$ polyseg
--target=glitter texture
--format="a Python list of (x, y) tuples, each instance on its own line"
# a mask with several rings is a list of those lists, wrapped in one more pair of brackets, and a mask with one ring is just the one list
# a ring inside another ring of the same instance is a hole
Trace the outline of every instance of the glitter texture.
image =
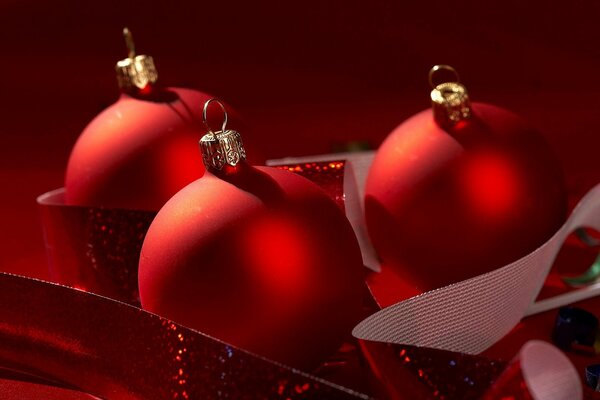
[[(503, 362), (438, 350), (360, 341), (364, 362), (351, 341), (315, 371), (317, 378), (273, 363), (134, 307), (86, 293), (46, 283), (0, 273), (0, 365), (12, 367), (104, 398), (185, 399), (235, 398), (240, 399), (346, 399), (368, 397), (346, 388), (328, 383), (323, 378), (370, 393), (366, 364), (376, 377), (376, 392), (385, 397), (406, 398), (473, 399), (482, 396), (507, 365)], [(137, 268), (140, 247), (155, 213), (135, 210), (113, 210), (63, 205), (63, 192), (58, 190), (39, 198), (53, 279), (64, 284), (138, 305)], [(329, 161), (277, 166), (307, 178), (323, 188), (344, 211), (344, 161)], [(378, 309), (370, 294), (366, 293), (365, 300), (371, 313)]]
[(24, 372), (30, 373), (103, 398), (116, 399), (349, 399), (368, 397), (333, 385), (324, 381), (267, 361), (137, 308), (88, 293), (48, 283), (7, 274), (0, 274), (0, 365)]
[[(66, 205), (64, 201), (64, 189), (59, 189), (40, 196), (38, 203), (42, 217), (51, 278), (58, 283), (99, 294), (131, 304), (139, 306), (138, 279), (138, 264), (141, 247), (146, 233), (157, 212), (140, 210), (114, 209)], [(331, 196), (339, 207), (344, 211), (344, 197), (343, 184), (345, 161), (332, 161), (281, 166), (277, 168), (291, 171), (307, 178), (319, 185)]]
[[(486, 358), (451, 352), (417, 347), (388, 345), (380, 343), (361, 341), (361, 347), (376, 376), (380, 374), (379, 379), (382, 384), (384, 393), (392, 398), (396, 395), (402, 398), (414, 398), (466, 399), (478, 399), (483, 395), (506, 366), (506, 362), (493, 360)], [(276, 167), (304, 176), (320, 186), (334, 199), (340, 208), (344, 210), (344, 191), (343, 182), (345, 165), (345, 161), (329, 161), (292, 164)], [(376, 364), (371, 363), (377, 358)], [(398, 377), (393, 380), (388, 377)], [(405, 379), (396, 379), (401, 376)]]
[[(440, 350), (410, 346), (402, 346), (375, 342), (361, 341), (361, 346), (374, 374), (379, 380), (383, 390), (392, 398), (416, 398), (457, 399), (479, 399), (489, 388), (492, 383), (502, 372), (508, 363), (503, 361), (491, 360), (481, 356), (474, 356)], [(393, 376), (397, 379), (385, 379)]]
[(131, 304), (140, 305), (139, 300), (137, 276), (139, 256), (144, 237), (156, 213), (148, 211), (120, 209), (110, 209), (65, 205), (63, 201), (64, 191), (58, 190), (38, 198), (44, 230), (51, 278), (58, 283), (99, 294)]
[(344, 187), (343, 183), (344, 179), (345, 161), (328, 161), (326, 162), (315, 162), (295, 164), (281, 165), (274, 167), (292, 172), (304, 177), (312, 181), (322, 188), (336, 203), (344, 212)]

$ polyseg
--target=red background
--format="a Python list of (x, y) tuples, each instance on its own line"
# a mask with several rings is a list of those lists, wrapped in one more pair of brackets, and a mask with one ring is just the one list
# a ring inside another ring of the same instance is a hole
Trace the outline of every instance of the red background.
[[(194, 87), (217, 95), (238, 108), (254, 129), (253, 140), (268, 158), (329, 152), (333, 144), (363, 138), (377, 146), (390, 130), (408, 116), (429, 106), (427, 72), (434, 63), (447, 63), (456, 67), (474, 100), (491, 102), (516, 111), (545, 133), (564, 165), (573, 200), (600, 180), (598, 116), (600, 80), (595, 79), (600, 63), (600, 40), (597, 28), (600, 3), (592, 0), (561, 2), (509, 0), (497, 3), (478, 1), (422, 1), (376, 0), (368, 2), (329, 1), (183, 2), (58, 0), (51, 2), (4, 0), (0, 5), (0, 162), (0, 269), (41, 278), (47, 277), (42, 237), (35, 196), (61, 186), (68, 154), (82, 128), (102, 109), (117, 99), (118, 92), (112, 66), (126, 55), (120, 32), (125, 24), (132, 29), (139, 52), (154, 56), (163, 84)], [(552, 315), (537, 324), (529, 323), (531, 332), (550, 329)]]

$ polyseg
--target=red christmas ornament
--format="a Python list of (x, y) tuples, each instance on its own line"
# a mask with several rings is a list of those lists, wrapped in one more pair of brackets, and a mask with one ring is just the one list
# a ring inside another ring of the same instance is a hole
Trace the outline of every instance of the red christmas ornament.
[(106, 109), (87, 126), (79, 138), (70, 156), (66, 176), (66, 204), (151, 210), (156, 211), (175, 193), (189, 183), (202, 176), (204, 169), (198, 155), (197, 143), (202, 134), (202, 122), (197, 117), (197, 111), (209, 99), (208, 95), (194, 90), (177, 88), (162, 88), (157, 85), (157, 74), (152, 57), (143, 55), (136, 55), (130, 32), (125, 28), (124, 33), (129, 50), (129, 57), (116, 64), (117, 77), (122, 93), (118, 101)]
[[(365, 209), (369, 234), (384, 265), (393, 268), (418, 291), (426, 291), (481, 274), (516, 260), (532, 251), (552, 236), (565, 220), (567, 208), (567, 197), (561, 168), (550, 148), (539, 134), (512, 112), (489, 104), (470, 102), (464, 86), (456, 82), (447, 82), (436, 86), (431, 94), (433, 110), (426, 110), (411, 117), (393, 131), (379, 149), (369, 172), (366, 188)], [(454, 70), (447, 66), (435, 66), (432, 73), (442, 69)]]
[(238, 132), (227, 130), (224, 123), (221, 131), (207, 133), (200, 142), (207, 172), (204, 177), (188, 185), (164, 205), (153, 222), (144, 241), (139, 266), (139, 285), (141, 301), (144, 308), (241, 348), (289, 365), (305, 369), (313, 367), (336, 349), (350, 333), (359, 316), (363, 289), (361, 254), (351, 226), (339, 208), (322, 189), (304, 178), (290, 172), (268, 167), (252, 167), (245, 162), (245, 152)]

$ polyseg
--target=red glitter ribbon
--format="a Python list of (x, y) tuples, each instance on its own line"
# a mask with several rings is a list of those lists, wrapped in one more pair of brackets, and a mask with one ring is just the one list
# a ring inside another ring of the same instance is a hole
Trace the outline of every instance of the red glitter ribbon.
[(156, 213), (149, 211), (90, 207), (66, 205), (64, 201), (64, 189), (59, 189), (42, 195), (37, 199), (42, 218), (51, 279), (58, 283), (99, 294), (131, 304), (139, 305), (138, 280), (137, 274), (140, 250), (146, 233)]
[(369, 397), (336, 386), (319, 379), (260, 358), (138, 308), (88, 293), (32, 279), (0, 273), (0, 366), (37, 376), (64, 386), (107, 399), (204, 399), (227, 398), (303, 399), (352, 399)]
[(327, 162), (313, 162), (294, 164), (282, 165), (276, 166), (276, 168), (295, 173), (308, 179), (322, 188), (336, 203), (342, 211), (345, 211), (344, 178), (346, 161), (329, 161)]
[[(131, 304), (139, 306), (138, 279), (137, 273), (140, 251), (147, 231), (156, 213), (142, 210), (116, 209), (67, 205), (64, 202), (64, 189), (59, 189), (39, 196), (38, 203), (42, 218), (51, 279), (58, 283), (99, 294)], [(280, 167), (308, 178), (324, 189), (342, 210), (344, 210), (344, 162), (333, 161), (322, 163), (310, 163)]]
[[(237, 397), (263, 395), (267, 398), (356, 398), (359, 394), (343, 389), (335, 389), (327, 383), (270, 363), (141, 310), (85, 293), (17, 277), (0, 275), (0, 287), (11, 285), (11, 290), (2, 292), (7, 298), (0, 308), (11, 307), (11, 312), (0, 315), (0, 362), (99, 396), (111, 398), (212, 398), (217, 393)], [(95, 208), (64, 205), (63, 189), (42, 195), (38, 200), (42, 215), (52, 278), (61, 283), (138, 305), (137, 264), (142, 242), (155, 213), (145, 211)], [(505, 363), (484, 358), (423, 348), (362, 342), (362, 350), (381, 390), (390, 398), (431, 397), (462, 399), (479, 398), (504, 368)], [(327, 161), (290, 164), (277, 167), (301, 175), (321, 186), (343, 210), (348, 206), (344, 192), (345, 161)], [(329, 359), (318, 374), (339, 381), (365, 380), (359, 360), (351, 360), (341, 351), (343, 363), (332, 369)], [(26, 325), (30, 327), (25, 334), (21, 327)]]

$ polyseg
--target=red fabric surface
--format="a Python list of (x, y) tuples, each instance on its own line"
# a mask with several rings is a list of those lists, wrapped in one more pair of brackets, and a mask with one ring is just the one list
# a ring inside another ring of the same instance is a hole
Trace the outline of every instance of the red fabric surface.
[[(428, 106), (427, 70), (436, 62), (455, 65), (474, 100), (498, 104), (521, 114), (544, 133), (565, 166), (570, 195), (575, 200), (600, 179), (597, 93), (600, 81), (593, 79), (600, 63), (596, 21), (600, 4), (592, 0), (581, 0), (571, 3), (511, 0), (500, 2), (416, 2), (385, 0), (370, 2), (309, 1), (290, 3), (271, 0), (255, 2), (173, 2), (133, 1), (78, 2), (73, 0), (43, 2), (7, 0), (0, 4), (0, 47), (4, 56), (0, 72), (0, 186), (0, 269), (41, 278), (47, 278), (43, 240), (34, 197), (62, 185), (68, 154), (79, 133), (90, 119), (118, 97), (112, 65), (126, 54), (119, 32), (126, 23), (132, 30), (140, 52), (153, 55), (164, 84), (195, 87), (218, 95), (238, 108), (253, 127), (253, 135), (244, 139), (256, 143), (267, 158), (328, 152), (334, 143), (367, 138), (375, 147), (400, 121)], [(524, 319), (512, 334), (487, 353), (508, 360), (528, 338), (549, 339), (555, 311)], [(579, 368), (594, 359), (581, 355), (569, 354)], [(590, 311), (600, 310), (599, 298), (579, 304)]]
[(78, 391), (74, 391), (41, 384), (15, 380), (5, 379), (0, 379), (0, 392), (3, 400), (9, 400), (35, 399), (56, 400), (92, 400), (97, 398)]

